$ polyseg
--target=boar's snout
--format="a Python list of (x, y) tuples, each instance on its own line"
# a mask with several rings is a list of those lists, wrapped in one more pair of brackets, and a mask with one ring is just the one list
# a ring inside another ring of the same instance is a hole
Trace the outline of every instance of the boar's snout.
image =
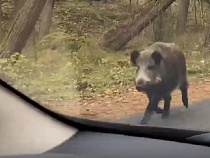
[(135, 84), (136, 88), (138, 91), (142, 91), (146, 90), (147, 86), (149, 85), (149, 81), (146, 81), (142, 79), (140, 79), (136, 81)]
[(153, 89), (155, 85), (156, 87), (161, 81), (161, 79), (159, 78), (155, 79), (157, 80), (152, 81), (150, 80), (146, 81), (142, 79), (140, 79), (135, 82), (135, 86), (136, 88), (139, 92), (143, 91), (147, 91)]

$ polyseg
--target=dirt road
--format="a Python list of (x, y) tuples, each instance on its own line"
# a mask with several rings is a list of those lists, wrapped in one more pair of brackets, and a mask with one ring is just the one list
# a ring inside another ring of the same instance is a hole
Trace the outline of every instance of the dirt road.
[[(85, 117), (86, 118), (101, 120), (111, 120), (120, 118), (128, 115), (140, 113), (144, 111), (148, 102), (146, 95), (143, 94), (138, 92), (134, 89), (132, 89), (132, 91), (116, 95), (110, 96), (99, 97), (99, 98), (89, 100), (67, 101), (59, 103), (60, 102), (51, 102), (49, 108), (52, 110), (61, 113), (73, 116)], [(192, 103), (197, 102), (203, 99), (210, 98), (210, 80), (203, 81), (199, 81), (193, 80), (191, 82), (190, 80), (189, 95), (189, 103)], [(181, 95), (180, 91), (177, 90), (173, 92), (172, 97), (172, 105), (170, 106), (183, 106), (183, 105), (181, 101)]]

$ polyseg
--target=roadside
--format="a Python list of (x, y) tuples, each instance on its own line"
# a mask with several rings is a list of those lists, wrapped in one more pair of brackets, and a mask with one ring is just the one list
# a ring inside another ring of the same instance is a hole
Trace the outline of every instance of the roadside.
[[(52, 110), (60, 113), (72, 116), (77, 116), (91, 119), (104, 120), (111, 120), (130, 115), (138, 113), (144, 112), (145, 109), (148, 102), (146, 95), (138, 92), (133, 88), (130, 92), (126, 92), (119, 94), (107, 96), (99, 97), (94, 99), (71, 101), (66, 101), (61, 103), (57, 102), (50, 102), (48, 107)], [(210, 92), (210, 80), (191, 80), (189, 90), (189, 104), (205, 99), (209, 98)], [(182, 106), (181, 95), (180, 91), (177, 90), (172, 93), (172, 107)]]

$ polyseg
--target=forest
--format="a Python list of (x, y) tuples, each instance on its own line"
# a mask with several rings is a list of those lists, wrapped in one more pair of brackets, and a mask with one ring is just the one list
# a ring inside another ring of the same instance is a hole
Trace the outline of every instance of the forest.
[[(115, 0), (0, 0), (0, 7), (1, 11), (0, 20), (0, 77), (19, 90), (36, 101), (51, 109), (64, 114), (94, 119), (110, 120), (131, 114), (142, 112), (146, 109), (147, 101), (145, 95), (135, 91), (133, 84), (135, 70), (130, 63), (129, 54), (132, 50), (136, 49), (140, 50), (157, 41), (176, 43), (184, 51), (187, 61), (187, 69), (190, 82), (189, 97), (190, 103), (195, 102), (208, 97), (210, 89), (210, 0)], [(180, 92), (176, 91), (173, 93), (172, 106), (180, 106), (181, 102), (180, 96)]]

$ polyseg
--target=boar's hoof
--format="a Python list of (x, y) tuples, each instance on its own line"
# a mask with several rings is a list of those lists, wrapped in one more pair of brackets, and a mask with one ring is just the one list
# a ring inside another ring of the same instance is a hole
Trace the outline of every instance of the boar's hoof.
[(186, 108), (188, 108), (188, 98), (184, 97), (183, 96), (182, 101), (183, 103)]
[(167, 119), (169, 116), (169, 112), (164, 112), (162, 115), (162, 119)]
[(185, 107), (188, 108), (188, 104), (184, 104)]
[(147, 116), (142, 119), (140, 124), (144, 125), (148, 124), (148, 123), (150, 119), (150, 118), (151, 117)]
[(148, 124), (149, 121), (153, 112), (154, 111), (146, 111), (142, 120), (141, 119), (141, 124)]
[(145, 125), (149, 124), (147, 123), (149, 122), (145, 119), (142, 119), (140, 123), (140, 124)]

